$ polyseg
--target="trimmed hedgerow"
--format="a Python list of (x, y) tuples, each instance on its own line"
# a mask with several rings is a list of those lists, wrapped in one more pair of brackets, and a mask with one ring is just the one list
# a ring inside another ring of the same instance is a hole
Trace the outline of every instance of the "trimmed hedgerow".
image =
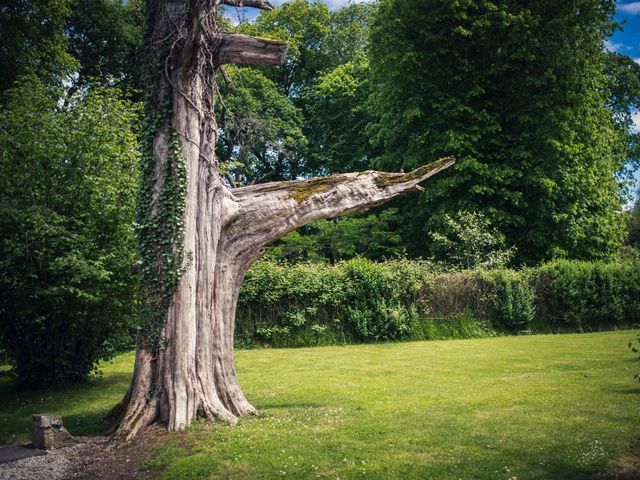
[(603, 330), (631, 326), (640, 319), (640, 263), (594, 263), (571, 261), (558, 261), (533, 269), (517, 271), (507, 269), (443, 272), (427, 261), (393, 260), (375, 263), (365, 259), (354, 259), (334, 265), (307, 263), (290, 265), (267, 260), (256, 263), (250, 270), (243, 285), (238, 306), (236, 341), (241, 346), (268, 345), (278, 347), (291, 347), (383, 341), (480, 337), (498, 334), (517, 334), (535, 332), (567, 332)]
[(547, 264), (535, 270), (532, 275), (531, 280), (536, 292), (536, 315), (534, 327), (539, 331), (569, 332), (574, 331), (595, 331), (611, 329), (623, 326), (632, 326), (640, 321), (640, 262), (617, 262), (613, 263), (599, 262), (569, 261), (565, 260)]

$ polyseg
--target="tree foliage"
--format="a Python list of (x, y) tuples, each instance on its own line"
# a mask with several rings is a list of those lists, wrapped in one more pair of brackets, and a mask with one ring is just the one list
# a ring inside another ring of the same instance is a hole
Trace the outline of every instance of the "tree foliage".
[(0, 46), (0, 92), (10, 88), (20, 75), (34, 75), (47, 82), (65, 86), (73, 90), (89, 82), (116, 84), (131, 93), (141, 88), (142, 73), (139, 68), (142, 52), (142, 32), (144, 23), (143, 0), (11, 0), (0, 5), (0, 37), (4, 40)]
[(82, 85), (88, 81), (115, 84), (128, 93), (133, 93), (142, 88), (142, 72), (140, 66), (142, 62), (143, 50), (144, 4), (143, 0), (70, 0), (70, 14), (65, 25), (65, 35), (68, 39), (69, 50), (80, 66), (74, 73), (73, 80), (76, 85)]
[(373, 260), (379, 260), (401, 256), (404, 252), (401, 236), (397, 230), (397, 209), (382, 209), (374, 213), (357, 215), (343, 219), (323, 220), (314, 222), (288, 235), (267, 249), (267, 255), (271, 258), (293, 262), (306, 261), (322, 262), (327, 261), (333, 264), (339, 261), (349, 259), (360, 255)]
[[(219, 104), (220, 132), (217, 152), (227, 163), (231, 183), (238, 184), (336, 173), (369, 168), (373, 150), (366, 133), (366, 126), (371, 120), (367, 102), (370, 94), (369, 69), (367, 56), (369, 25), (378, 7), (372, 3), (352, 4), (332, 12), (323, 4), (297, 0), (260, 15), (254, 24), (241, 24), (239, 30), (245, 33), (286, 40), (290, 43), (286, 62), (282, 67), (266, 69), (257, 67), (228, 68), (232, 83), (222, 88), (224, 101)], [(274, 248), (272, 254), (279, 258), (328, 260), (332, 262), (355, 255), (365, 255), (371, 258), (389, 257), (401, 251), (399, 234), (395, 230), (395, 209), (382, 214), (361, 215), (356, 218), (317, 223), (292, 234)]]
[(434, 181), (417, 206), (404, 204), (410, 252), (428, 252), (424, 232), (441, 229), (447, 213), (465, 210), (481, 210), (517, 249), (519, 262), (534, 262), (552, 257), (601, 258), (619, 247), (625, 230), (620, 212), (624, 185), (616, 174), (622, 170), (626, 159), (624, 141), (606, 104), (610, 98), (605, 71), (604, 39), (613, 31), (614, 1), (583, 0), (576, 2), (497, 2), (481, 0), (454, 2), (383, 0), (372, 30), (370, 63), (376, 88), (373, 98), (377, 119), (369, 130), (376, 144), (383, 150), (375, 164), (388, 169), (418, 165), (424, 158), (455, 153), (459, 161), (453, 170)]
[[(227, 161), (239, 162), (238, 167), (246, 165), (244, 182), (262, 182), (274, 179), (342, 172), (369, 166), (369, 142), (365, 135), (365, 127), (368, 122), (367, 103), (369, 93), (367, 56), (368, 26), (376, 7), (372, 4), (353, 4), (332, 13), (324, 4), (298, 0), (261, 14), (254, 23), (239, 25), (240, 32), (288, 41), (290, 45), (285, 65), (275, 68), (246, 67), (241, 69), (229, 69), (233, 84), (222, 90), (224, 105), (218, 107), (222, 115), (219, 151)], [(250, 174), (256, 158), (254, 146), (259, 137), (261, 165), (270, 165), (271, 174)], [(239, 134), (238, 124), (245, 126), (249, 123), (253, 126), (246, 135)], [(254, 152), (245, 157), (240, 152)], [(263, 160), (268, 156), (272, 157), (270, 161)]]
[(225, 167), (229, 179), (234, 185), (296, 178), (301, 166), (306, 139), (302, 131), (302, 114), (279, 89), (276, 84), (257, 69), (247, 68), (230, 68), (229, 73), (232, 83), (221, 88), (225, 101), (218, 104), (218, 115), (220, 131), (217, 148), (218, 157)]
[(640, 200), (636, 200), (636, 201), (628, 216), (628, 230), (626, 243), (631, 246), (640, 249)]
[(640, 64), (628, 56), (617, 53), (607, 52), (605, 59), (605, 71), (608, 89), (610, 95), (608, 103), (609, 108), (613, 111), (615, 123), (620, 135), (627, 139), (624, 145), (626, 156), (630, 170), (637, 169), (640, 164), (640, 131), (634, 130), (633, 113), (640, 108)]
[(19, 79), (16, 87), (7, 91), (5, 107), (0, 114), (0, 269), (0, 346), (9, 354), (19, 382), (30, 385), (84, 379), (100, 359), (107, 358), (122, 341), (130, 342), (134, 324), (136, 282), (132, 269), (136, 259), (132, 227), (139, 156), (134, 128), (138, 107), (119, 98), (119, 92), (96, 87), (72, 96), (69, 102), (60, 102), (62, 91), (30, 77)]
[(36, 75), (48, 81), (57, 80), (59, 83), (61, 72), (70, 70), (77, 65), (67, 49), (68, 43), (63, 31), (70, 12), (69, 0), (10, 0), (0, 5), (0, 72), (0, 92), (7, 90), (20, 75)]
[(489, 221), (486, 216), (481, 213), (476, 212), (460, 211), (455, 218), (445, 214), (445, 223), (443, 231), (430, 232), (434, 251), (439, 258), (445, 258), (447, 264), (461, 268), (504, 268), (508, 266), (516, 253), (514, 248), (507, 247), (505, 238)]

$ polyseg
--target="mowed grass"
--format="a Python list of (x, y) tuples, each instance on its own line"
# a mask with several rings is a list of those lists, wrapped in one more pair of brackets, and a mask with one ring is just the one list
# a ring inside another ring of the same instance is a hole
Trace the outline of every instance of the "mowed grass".
[[(536, 336), (297, 349), (238, 351), (237, 364), (243, 390), (262, 415), (241, 420), (237, 426), (195, 424), (186, 432), (170, 436), (169, 442), (157, 447), (146, 465), (160, 479), (354, 478), (445, 479), (588, 479), (611, 468), (640, 438), (640, 385), (632, 378), (640, 366), (626, 346), (636, 332), (623, 331), (593, 334)], [(2, 439), (13, 433), (25, 438), (31, 413), (45, 411), (62, 414), (72, 433), (95, 433), (100, 427), (100, 416), (125, 393), (133, 356), (126, 354), (104, 368), (104, 379), (70, 390), (28, 396), (16, 395), (4, 384), (0, 385), (0, 415)]]

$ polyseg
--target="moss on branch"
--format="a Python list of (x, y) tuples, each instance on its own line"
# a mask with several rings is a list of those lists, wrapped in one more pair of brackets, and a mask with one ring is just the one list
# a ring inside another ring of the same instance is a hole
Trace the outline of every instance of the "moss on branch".
[(447, 167), (456, 161), (451, 155), (450, 157), (446, 157), (420, 167), (408, 173), (391, 173), (379, 172), (375, 179), (375, 183), (379, 188), (383, 188), (410, 182), (415, 181), (421, 181), (429, 177), (431, 173)]
[(290, 193), (290, 197), (296, 200), (298, 204), (302, 203), (312, 195), (325, 192), (348, 179), (347, 175), (341, 175), (341, 174), (317, 178), (301, 181), (291, 188)]

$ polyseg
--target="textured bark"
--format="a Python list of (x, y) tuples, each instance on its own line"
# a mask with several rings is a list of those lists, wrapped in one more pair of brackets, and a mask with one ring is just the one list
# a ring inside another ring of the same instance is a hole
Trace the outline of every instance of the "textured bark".
[(281, 65), (285, 58), (289, 44), (285, 42), (255, 37), (241, 34), (228, 33), (222, 35), (220, 47), (215, 62), (219, 65), (232, 63), (239, 64), (268, 65), (267, 66)]
[[(148, 40), (152, 55), (160, 56), (159, 39), (173, 39), (174, 49), (166, 60), (167, 72), (150, 83), (151, 92), (161, 103), (163, 96), (171, 95), (172, 105), (171, 127), (180, 134), (180, 146), (187, 170), (186, 210), (184, 216), (185, 270), (166, 315), (166, 322), (162, 330), (163, 347), (150, 352), (141, 338), (137, 348), (133, 380), (125, 398), (114, 410), (117, 438), (132, 438), (142, 427), (158, 421), (171, 430), (181, 430), (200, 414), (209, 419), (218, 418), (233, 425), (240, 416), (256, 412), (244, 396), (237, 380), (233, 357), (233, 338), (236, 307), (241, 283), (248, 268), (260, 256), (264, 246), (296, 228), (314, 220), (352, 213), (383, 203), (405, 192), (418, 189), (418, 183), (454, 163), (452, 158), (443, 159), (406, 174), (391, 174), (371, 171), (289, 182), (283, 182), (230, 189), (221, 180), (215, 155), (216, 127), (213, 112), (215, 68), (231, 59), (246, 60), (238, 46), (265, 45), (265, 40), (235, 35), (223, 36), (229, 44), (221, 43), (212, 23), (214, 4), (206, 1), (157, 0), (148, 2), (148, 16), (151, 26)], [(166, 129), (159, 129), (153, 143), (157, 191), (164, 180), (161, 173), (172, 147)]]

